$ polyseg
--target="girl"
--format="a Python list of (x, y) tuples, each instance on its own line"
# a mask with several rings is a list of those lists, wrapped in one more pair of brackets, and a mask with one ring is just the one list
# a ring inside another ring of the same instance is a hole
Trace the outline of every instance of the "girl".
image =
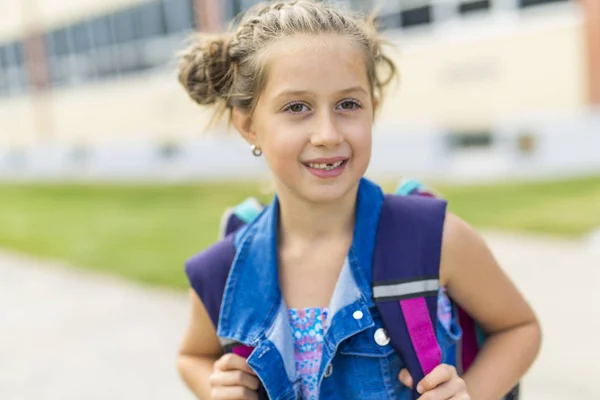
[[(386, 341), (365, 335), (365, 325), (383, 326), (373, 303), (369, 274), (376, 224), (383, 194), (380, 188), (363, 177), (371, 157), (372, 123), (383, 92), (396, 73), (395, 65), (381, 51), (382, 42), (373, 23), (321, 2), (302, 0), (256, 5), (241, 20), (235, 32), (221, 37), (201, 37), (181, 58), (180, 80), (193, 100), (202, 105), (219, 104), (219, 114), (228, 110), (234, 126), (251, 147), (252, 155), (264, 156), (275, 178), (275, 200), (265, 211), (235, 237), (237, 256), (231, 268), (223, 294), (218, 326), (214, 326), (197, 290), (191, 290), (192, 318), (180, 351), (178, 369), (190, 389), (201, 399), (257, 399), (259, 386), (273, 399), (411, 399), (411, 386), (416, 384), (422, 399), (498, 400), (516, 384), (532, 363), (540, 347), (540, 328), (534, 313), (497, 264), (484, 242), (465, 222), (447, 212), (442, 233), (440, 272), (440, 322), (449, 321), (446, 293), (482, 325), (489, 337), (468, 373), (460, 377), (452, 365), (441, 364), (420, 382), (413, 382), (398, 356), (387, 347)], [(248, 360), (233, 354), (224, 354), (220, 337), (258, 346)], [(450, 338), (448, 325), (441, 322), (440, 335)], [(190, 277), (196, 265), (187, 264)]]

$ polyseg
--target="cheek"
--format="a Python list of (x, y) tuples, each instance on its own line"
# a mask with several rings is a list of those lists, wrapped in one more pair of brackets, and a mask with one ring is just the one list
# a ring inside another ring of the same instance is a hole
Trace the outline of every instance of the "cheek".
[(275, 173), (284, 174), (288, 170), (294, 168), (302, 149), (302, 143), (298, 136), (293, 134), (289, 129), (286, 129), (276, 124), (269, 126), (264, 126), (260, 132), (260, 136), (259, 140), (263, 150), (264, 156), (270, 167)]
[(372, 141), (372, 124), (368, 121), (357, 121), (349, 127), (348, 134), (348, 140), (354, 149), (356, 151), (365, 152), (370, 152)]
[(290, 124), (280, 121), (274, 117), (267, 123), (262, 124), (260, 131), (256, 131), (259, 133), (259, 139), (264, 148), (267, 148), (273, 157), (279, 154), (287, 154), (288, 156), (293, 153), (298, 153), (300, 148), (303, 146), (306, 136), (302, 134), (302, 127), (298, 124)]

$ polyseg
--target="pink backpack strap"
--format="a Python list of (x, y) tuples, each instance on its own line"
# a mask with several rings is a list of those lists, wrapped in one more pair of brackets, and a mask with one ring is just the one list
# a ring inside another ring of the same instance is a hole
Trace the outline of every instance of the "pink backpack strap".
[[(401, 196), (387, 195), (382, 207), (376, 241), (373, 265), (373, 297), (393, 347), (401, 358), (415, 381), (419, 382), (441, 362), (441, 351), (436, 337), (437, 317), (437, 302), (439, 290), (439, 269), (442, 237), (446, 211), (446, 204), (443, 200), (418, 196)], [(412, 398), (419, 398), (415, 385)]]

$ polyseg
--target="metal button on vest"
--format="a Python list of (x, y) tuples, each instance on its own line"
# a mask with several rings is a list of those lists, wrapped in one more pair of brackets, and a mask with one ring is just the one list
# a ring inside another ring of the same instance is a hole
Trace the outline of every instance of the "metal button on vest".
[(363, 312), (359, 310), (358, 310), (353, 313), (353, 317), (355, 320), (359, 320), (363, 318)]
[(385, 346), (390, 342), (390, 338), (384, 328), (380, 328), (375, 331), (374, 335), (374, 339), (376, 343), (380, 346)]
[(333, 368), (332, 364), (328, 364), (324, 372), (324, 377), (326, 378), (330, 376), (331, 376), (332, 372), (333, 372)]

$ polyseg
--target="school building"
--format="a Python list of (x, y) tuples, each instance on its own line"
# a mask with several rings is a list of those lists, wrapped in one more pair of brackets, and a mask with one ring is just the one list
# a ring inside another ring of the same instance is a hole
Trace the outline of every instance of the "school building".
[[(176, 80), (176, 51), (182, 48), (191, 31), (221, 31), (230, 19), (256, 1), (248, 0), (3, 0), (0, 4), (0, 152), (25, 149), (50, 143), (79, 149), (135, 143), (155, 144), (168, 154), (170, 145), (200, 137), (211, 113), (190, 102)], [(489, 142), (491, 133), (500, 125), (527, 123), (531, 120), (586, 114), (600, 105), (600, 0), (348, 0), (337, 2), (353, 8), (366, 11), (377, 8), (380, 27), (396, 47), (392, 55), (398, 64), (401, 74), (400, 87), (388, 96), (377, 124), (377, 130), (395, 133), (443, 130), (460, 145)]]

